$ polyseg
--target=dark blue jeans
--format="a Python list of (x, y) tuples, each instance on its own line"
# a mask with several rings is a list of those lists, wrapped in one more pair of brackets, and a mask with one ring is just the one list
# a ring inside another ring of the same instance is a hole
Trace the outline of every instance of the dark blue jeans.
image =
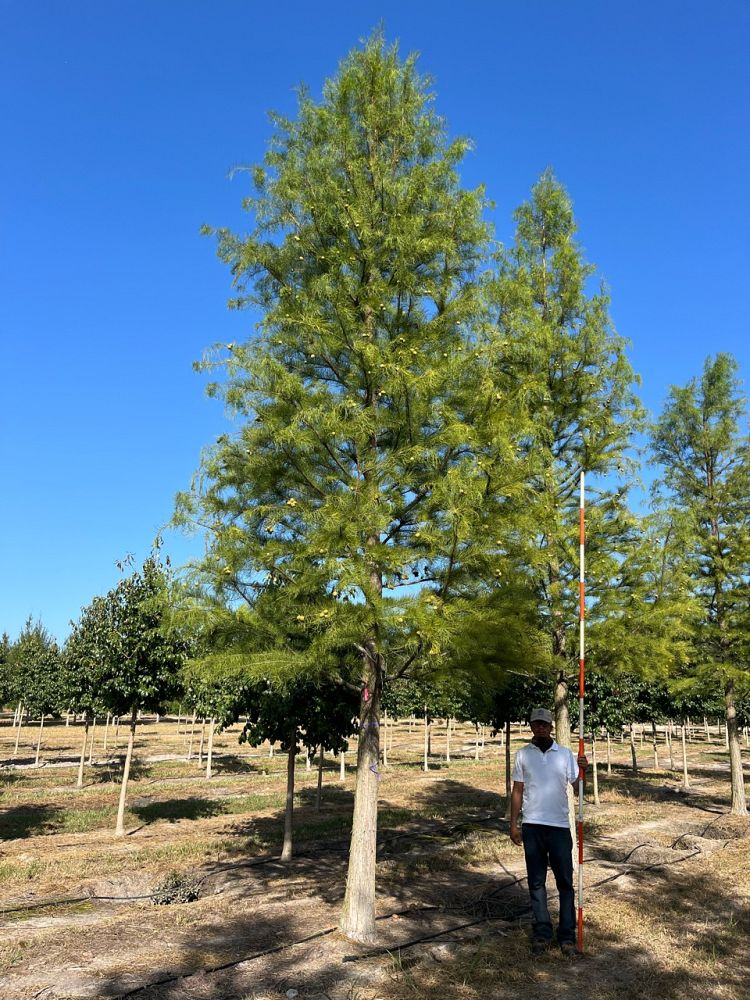
[(559, 943), (576, 941), (576, 920), (573, 882), (572, 839), (570, 829), (523, 823), (522, 834), (528, 877), (528, 882), (534, 921), (533, 937), (552, 941), (552, 925), (547, 903), (546, 880), (548, 866), (552, 868), (559, 894), (559, 908), (560, 912), (557, 938)]

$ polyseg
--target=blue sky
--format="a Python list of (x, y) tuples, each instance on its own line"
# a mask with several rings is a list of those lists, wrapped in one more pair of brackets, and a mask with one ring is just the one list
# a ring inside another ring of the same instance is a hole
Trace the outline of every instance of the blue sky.
[[(0, 0), (0, 91), (3, 149), (0, 165), (0, 319), (4, 378), (0, 403), (0, 552), (0, 628), (15, 636), (30, 613), (62, 639), (82, 606), (117, 582), (116, 560), (130, 552), (141, 560), (198, 464), (200, 449), (227, 428), (220, 404), (207, 399), (191, 364), (211, 342), (243, 339), (250, 319), (225, 310), (230, 284), (210, 242), (197, 235), (202, 222), (244, 228), (240, 204), (247, 182), (230, 168), (260, 159), (270, 132), (266, 111), (294, 112), (294, 85), (305, 81), (316, 95), (343, 55), (378, 23), (408, 51), (419, 50), (452, 133), (469, 135), (476, 144), (463, 172), (467, 185), (484, 182), (496, 206), (494, 221), (500, 239), (512, 238), (511, 214), (543, 169), (551, 165), (574, 199), (582, 245), (610, 286), (615, 325), (632, 342), (631, 361), (643, 377), (642, 398), (656, 412), (668, 388), (699, 373), (706, 355), (723, 349), (735, 353), (745, 379), (750, 369), (746, 314), (749, 221), (750, 6), (740, 2), (523, 2), (519, 0), (284, 3), (81, 0), (74, 2)], [(179, 564), (196, 543), (169, 535), (166, 546)]]

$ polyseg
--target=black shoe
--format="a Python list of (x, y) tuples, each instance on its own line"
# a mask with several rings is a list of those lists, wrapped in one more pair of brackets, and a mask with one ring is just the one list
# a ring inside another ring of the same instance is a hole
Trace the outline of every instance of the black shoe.
[(566, 958), (573, 959), (577, 958), (582, 954), (578, 950), (575, 942), (565, 941), (560, 943), (560, 949), (563, 957)]
[(549, 940), (542, 938), (533, 938), (531, 946), (531, 952), (532, 956), (540, 956), (549, 950), (551, 946), (551, 942)]

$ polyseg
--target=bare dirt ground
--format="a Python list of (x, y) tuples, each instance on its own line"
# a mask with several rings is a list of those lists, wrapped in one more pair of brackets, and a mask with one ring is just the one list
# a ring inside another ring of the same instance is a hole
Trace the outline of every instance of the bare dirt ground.
[[(629, 746), (614, 743), (612, 775), (600, 768), (600, 806), (588, 803), (585, 872), (586, 955), (570, 963), (554, 951), (533, 961), (528, 954), (529, 911), (522, 852), (510, 843), (504, 817), (504, 748), (490, 738), (474, 761), (474, 731), (462, 726), (452, 740), (452, 761), (445, 762), (445, 732), (436, 724), (429, 772), (421, 771), (422, 729), (400, 722), (382, 779), (378, 879), (379, 947), (370, 950), (354, 946), (335, 931), (344, 882), (354, 775), (340, 783), (338, 761), (326, 761), (322, 809), (315, 811), (316, 771), (298, 762), (294, 862), (279, 864), (285, 758), (237, 745), (238, 728), (216, 737), (215, 775), (208, 781), (194, 758), (186, 761), (190, 725), (148, 720), (138, 732), (138, 759), (129, 790), (128, 837), (113, 837), (123, 736), (102, 755), (102, 726), (97, 727), (93, 757), (82, 789), (74, 788), (82, 728), (58, 722), (46, 728), (40, 768), (33, 767), (36, 731), (23, 729), (17, 757), (13, 759), (15, 736), (7, 716), (0, 724), (0, 996), (4, 1000), (136, 997), (146, 1000), (282, 1000), (405, 1000), (409, 998), (585, 998), (750, 998), (750, 820), (728, 816), (727, 757), (719, 741), (690, 743), (691, 789), (681, 790), (681, 758), (673, 771), (663, 744), (657, 770), (648, 742), (639, 747), (639, 773), (631, 773)], [(153, 905), (159, 892), (170, 905)], [(526, 737), (514, 731), (514, 748)]]

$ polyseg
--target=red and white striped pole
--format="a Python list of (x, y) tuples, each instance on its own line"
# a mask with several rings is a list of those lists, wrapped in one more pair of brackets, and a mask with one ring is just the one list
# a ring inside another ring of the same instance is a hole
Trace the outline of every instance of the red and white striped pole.
[[(582, 470), (580, 477), (579, 542), (579, 564), (580, 568), (579, 579), (579, 756), (584, 756), (584, 708), (585, 686), (585, 504), (585, 475)], [(585, 769), (579, 765), (578, 814), (577, 830), (578, 836), (578, 899), (577, 922), (577, 947), (579, 952), (583, 952), (583, 853), (584, 833), (583, 829), (584, 809), (584, 791)]]

